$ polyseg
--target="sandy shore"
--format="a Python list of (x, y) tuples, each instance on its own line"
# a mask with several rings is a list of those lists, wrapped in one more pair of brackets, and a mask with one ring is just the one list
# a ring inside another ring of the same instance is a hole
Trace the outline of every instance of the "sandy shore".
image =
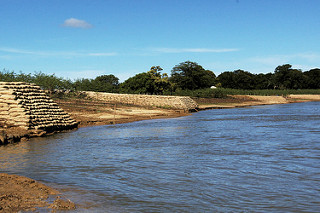
[[(146, 108), (116, 104), (105, 103), (100, 101), (86, 100), (55, 100), (59, 105), (75, 119), (79, 122), (81, 128), (82, 127), (97, 125), (101, 125), (125, 123), (142, 120), (164, 118), (170, 118), (190, 115), (190, 113), (180, 110), (152, 108)], [(0, 212), (17, 212), (21, 210), (34, 210), (38, 207), (56, 209), (74, 209), (76, 205), (67, 199), (62, 199), (59, 192), (36, 181), (28, 178), (15, 175), (11, 175), (0, 173)], [(237, 96), (231, 96), (225, 99), (195, 99), (199, 104), (199, 110), (243, 107), (259, 105), (278, 104), (282, 104), (311, 101), (320, 101), (320, 95), (291, 95), (287, 97), (277, 96), (249, 96), (239, 95)], [(14, 137), (18, 138), (21, 133), (19, 129), (7, 131)], [(24, 139), (28, 138), (28, 133), (22, 132)], [(53, 197), (52, 202), (48, 202), (48, 198)], [(0, 136), (6, 133), (0, 132)]]
[(260, 105), (284, 104), (292, 103), (305, 102), (316, 101), (320, 101), (320, 95), (290, 95), (286, 97), (280, 96), (264, 96), (244, 95), (234, 95), (224, 100), (222, 99), (208, 99), (213, 101), (209, 102), (211, 101), (206, 101), (200, 102), (203, 100), (198, 100), (200, 110), (215, 109), (227, 108), (244, 107)]
[[(38, 208), (49, 209), (62, 210), (75, 209), (75, 204), (67, 199), (62, 198), (59, 192), (45, 185), (34, 180), (29, 178), (16, 175), (12, 175), (0, 173), (0, 212), (18, 212), (22, 210), (27, 211), (34, 211)], [(52, 198), (52, 202), (48, 202), (48, 198)]]

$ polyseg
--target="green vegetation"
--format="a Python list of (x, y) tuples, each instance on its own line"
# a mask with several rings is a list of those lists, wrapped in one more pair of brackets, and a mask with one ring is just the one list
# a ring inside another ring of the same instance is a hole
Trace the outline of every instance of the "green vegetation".
[[(43, 89), (53, 92), (56, 96), (60, 96), (59, 91), (90, 91), (120, 93), (144, 94), (173, 95), (198, 97), (209, 98), (223, 98), (229, 95), (278, 95), (285, 96), (289, 94), (320, 94), (320, 69), (316, 68), (304, 72), (298, 69), (294, 69), (290, 64), (286, 64), (276, 67), (274, 73), (260, 74), (253, 74), (247, 71), (242, 70), (228, 71), (221, 73), (217, 78), (212, 71), (205, 69), (195, 62), (187, 61), (177, 65), (172, 68), (170, 77), (165, 73), (161, 73), (163, 69), (159, 66), (152, 66), (149, 71), (140, 73), (128, 79), (122, 83), (119, 83), (119, 79), (112, 74), (99, 76), (94, 79), (81, 78), (73, 81), (69, 79), (65, 79), (52, 75), (36, 72), (32, 74), (17, 73), (6, 70), (0, 71), (0, 81), (20, 81), (38, 84)], [(214, 84), (218, 88), (210, 89)]]
[(163, 94), (163, 92), (167, 90), (171, 90), (172, 86), (171, 82), (170, 82), (167, 73), (161, 74), (161, 72), (163, 69), (159, 66), (152, 66), (149, 72), (144, 73), (140, 73), (128, 79), (120, 85), (120, 92), (123, 93), (144, 94)]
[(178, 88), (184, 90), (194, 90), (198, 89), (209, 88), (214, 85), (216, 76), (215, 75), (212, 71), (206, 70), (201, 66), (194, 62), (187, 61), (176, 65), (173, 69), (172, 68), (170, 81)]

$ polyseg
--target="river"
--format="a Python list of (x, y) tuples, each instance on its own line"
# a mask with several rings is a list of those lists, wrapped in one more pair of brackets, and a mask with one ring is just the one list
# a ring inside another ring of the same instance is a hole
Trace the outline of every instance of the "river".
[(43, 182), (60, 190), (70, 199), (78, 204), (77, 212), (319, 212), (320, 206), (320, 102), (290, 104), (259, 106), (243, 108), (207, 110), (195, 113), (190, 116), (170, 119), (149, 120), (123, 124), (81, 128), (75, 131), (55, 135), (43, 138), (35, 138), (27, 142), (0, 147), (0, 171), (26, 176)]

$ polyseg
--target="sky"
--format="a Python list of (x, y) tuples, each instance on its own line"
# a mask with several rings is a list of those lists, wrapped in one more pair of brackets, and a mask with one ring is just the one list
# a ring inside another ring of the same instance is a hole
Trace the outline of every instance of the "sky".
[(320, 0), (159, 0), (0, 0), (0, 70), (7, 70), (26, 73), (42, 72), (73, 80), (81, 78), (94, 78), (100, 75), (107, 75), (112, 74), (119, 78), (121, 82), (139, 73), (149, 71), (152, 66), (159, 66), (163, 68), (162, 72), (170, 74), (173, 67), (185, 61), (195, 62), (218, 75), (223, 72), (241, 69), (255, 74), (273, 72), (277, 66), (289, 63), (295, 68), (305, 71), (320, 67)]

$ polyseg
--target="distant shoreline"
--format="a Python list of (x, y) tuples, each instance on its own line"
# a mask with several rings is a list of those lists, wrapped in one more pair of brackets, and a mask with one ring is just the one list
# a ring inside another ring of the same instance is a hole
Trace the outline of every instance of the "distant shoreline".
[(237, 102), (232, 101), (222, 102), (216, 101), (218, 102), (205, 103), (199, 104), (199, 110), (216, 109), (230, 108), (245, 107), (261, 105), (285, 104), (294, 103), (305, 102), (320, 101), (320, 95), (311, 95), (308, 94), (304, 95), (289, 95), (285, 97), (283, 96), (268, 96), (246, 95), (236, 95), (230, 96), (236, 100), (241, 100)]

